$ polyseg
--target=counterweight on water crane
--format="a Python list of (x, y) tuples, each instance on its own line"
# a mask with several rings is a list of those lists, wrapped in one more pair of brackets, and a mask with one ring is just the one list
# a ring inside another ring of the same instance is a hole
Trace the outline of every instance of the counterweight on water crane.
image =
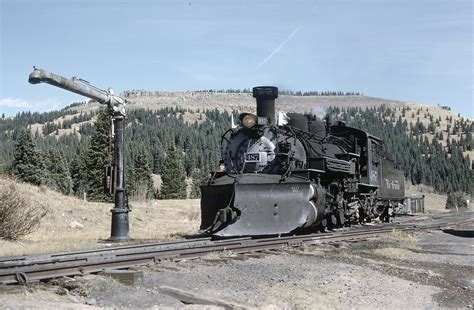
[(115, 201), (114, 208), (111, 210), (112, 214), (111, 235), (110, 240), (117, 241), (130, 239), (129, 234), (128, 205), (126, 205), (125, 188), (124, 157), (124, 138), (125, 106), (126, 100), (114, 94), (110, 88), (106, 91), (90, 85), (88, 82), (76, 77), (70, 79), (41, 69), (34, 68), (34, 70), (29, 76), (28, 82), (32, 84), (46, 83), (78, 94), (95, 100), (107, 106), (113, 119), (114, 135), (114, 140), (115, 184)]

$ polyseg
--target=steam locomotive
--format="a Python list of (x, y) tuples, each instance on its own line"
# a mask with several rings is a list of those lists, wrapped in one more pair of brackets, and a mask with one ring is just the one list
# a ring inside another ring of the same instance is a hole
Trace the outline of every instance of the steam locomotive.
[(239, 125), (228, 130), (222, 137), (222, 171), (214, 173), (207, 184), (201, 186), (201, 230), (216, 236), (225, 237), (267, 235), (282, 235), (323, 230), (380, 219), (388, 222), (393, 211), (404, 199), (404, 175), (402, 171), (395, 169), (393, 160), (382, 148), (382, 140), (364, 131), (346, 126), (343, 122), (331, 124), (315, 117), (296, 113), (279, 113), (277, 122), (275, 112), (275, 100), (278, 96), (278, 88), (269, 86), (253, 87), (253, 96), (257, 102), (257, 114), (243, 113), (239, 115)]

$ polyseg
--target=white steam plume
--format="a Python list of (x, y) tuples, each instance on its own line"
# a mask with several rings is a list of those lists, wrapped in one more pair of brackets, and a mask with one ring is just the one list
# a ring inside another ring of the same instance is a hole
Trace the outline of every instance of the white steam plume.
[(312, 112), (310, 113), (315, 116), (321, 120), (323, 120), (326, 115), (327, 115), (328, 109), (327, 107), (317, 106), (312, 108)]

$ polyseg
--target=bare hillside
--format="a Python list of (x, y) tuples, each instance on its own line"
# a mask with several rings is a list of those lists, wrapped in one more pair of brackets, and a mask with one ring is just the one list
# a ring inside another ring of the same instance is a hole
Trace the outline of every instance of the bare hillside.
[[(139, 108), (156, 110), (168, 107), (179, 107), (194, 110), (213, 109), (224, 110), (255, 111), (255, 100), (250, 93), (227, 93), (205, 92), (131, 92), (127, 93), (127, 98), (130, 102), (128, 108), (132, 109)], [(384, 105), (392, 107), (398, 107), (408, 104), (404, 102), (363, 96), (296, 96), (282, 95), (276, 101), (276, 108), (287, 112), (291, 111), (300, 112), (311, 112), (313, 108), (320, 107), (360, 107), (364, 108)], [(98, 104), (94, 102), (90, 102), (85, 104), (72, 107), (72, 109), (79, 111), (86, 111), (97, 108)]]
[[(168, 107), (179, 107), (192, 110), (215, 109), (224, 110), (255, 111), (255, 100), (250, 93), (230, 93), (208, 92), (173, 92), (151, 91), (135, 91), (131, 92), (126, 92), (126, 97), (129, 102), (128, 109), (137, 109), (141, 108), (146, 109), (156, 110)], [(299, 112), (311, 112), (314, 108), (323, 107), (359, 107), (364, 108), (381, 106), (383, 105), (394, 108), (400, 108), (405, 106), (409, 106), (413, 109), (421, 108), (428, 111), (436, 116), (441, 116), (443, 119), (450, 116), (456, 117), (459, 115), (440, 106), (436, 106), (417, 103), (378, 98), (367, 96), (300, 96), (280, 95), (276, 101), (277, 109), (288, 112), (292, 111)], [(79, 112), (95, 109), (99, 106), (98, 103), (90, 101), (70, 108)]]

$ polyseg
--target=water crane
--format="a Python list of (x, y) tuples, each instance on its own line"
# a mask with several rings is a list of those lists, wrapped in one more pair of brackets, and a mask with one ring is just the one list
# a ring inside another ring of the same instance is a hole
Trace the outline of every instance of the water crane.
[(129, 221), (128, 214), (129, 210), (126, 198), (125, 187), (124, 150), (125, 108), (126, 100), (123, 98), (114, 94), (112, 89), (103, 90), (92, 85), (87, 81), (77, 77), (68, 78), (34, 67), (34, 71), (29, 75), (28, 82), (32, 84), (46, 83), (95, 100), (101, 104), (106, 104), (113, 120), (114, 150), (114, 166), (107, 170), (110, 182), (110, 192), (114, 194), (114, 207), (111, 211), (112, 215), (111, 224), (111, 235), (109, 240), (114, 241), (118, 241), (129, 240)]

